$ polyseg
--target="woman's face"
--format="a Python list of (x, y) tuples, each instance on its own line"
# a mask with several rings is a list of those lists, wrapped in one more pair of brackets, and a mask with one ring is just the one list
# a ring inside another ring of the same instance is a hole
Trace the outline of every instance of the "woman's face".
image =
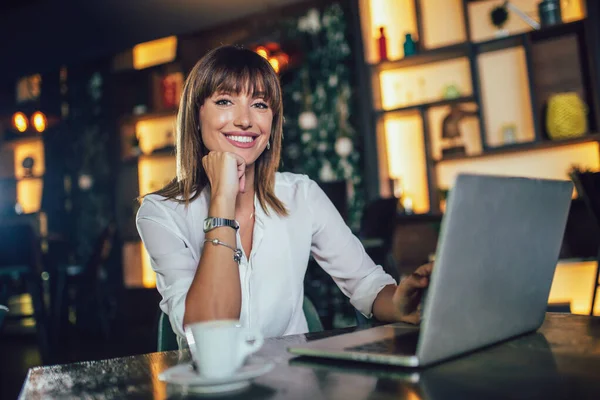
[(247, 165), (252, 165), (263, 152), (270, 138), (273, 119), (273, 112), (266, 101), (259, 96), (252, 97), (249, 93), (230, 93), (216, 92), (205, 100), (200, 109), (200, 126), (203, 143), (209, 151), (231, 152), (243, 157)]

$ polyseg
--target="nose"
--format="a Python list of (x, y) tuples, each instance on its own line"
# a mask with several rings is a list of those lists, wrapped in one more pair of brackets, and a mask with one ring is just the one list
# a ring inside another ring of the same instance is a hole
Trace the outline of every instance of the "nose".
[(234, 125), (239, 128), (244, 130), (248, 129), (252, 127), (251, 114), (249, 107), (244, 106), (240, 106), (237, 110), (234, 121)]

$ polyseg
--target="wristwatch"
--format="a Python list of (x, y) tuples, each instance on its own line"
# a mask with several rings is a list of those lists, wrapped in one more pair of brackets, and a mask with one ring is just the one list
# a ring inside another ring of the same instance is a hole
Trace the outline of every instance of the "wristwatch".
[(204, 221), (204, 234), (218, 227), (228, 226), (236, 230), (239, 229), (239, 225), (237, 221), (230, 219), (221, 218), (215, 217), (207, 217)]

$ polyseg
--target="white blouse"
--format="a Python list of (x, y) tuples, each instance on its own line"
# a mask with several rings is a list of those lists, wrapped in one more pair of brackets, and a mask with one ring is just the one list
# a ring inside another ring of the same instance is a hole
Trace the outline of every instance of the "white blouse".
[[(285, 205), (289, 213), (288, 217), (280, 217), (274, 211), (266, 216), (255, 196), (255, 219), (252, 249), (249, 259), (244, 253), (239, 268), (242, 296), (240, 321), (242, 325), (259, 329), (266, 338), (308, 332), (308, 327), (302, 308), (304, 293), (303, 282), (309, 259), (311, 254), (323, 269), (330, 274), (343, 293), (350, 298), (351, 304), (369, 319), (372, 315), (372, 305), (378, 293), (385, 286), (397, 282), (367, 255), (361, 243), (353, 234), (329, 199), (318, 185), (306, 176), (289, 173), (276, 173), (275, 194)], [(204, 241), (203, 222), (207, 216), (209, 207), (209, 188), (205, 188), (201, 195), (187, 206), (155, 195), (146, 196), (137, 214), (137, 228), (150, 256), (152, 266), (157, 276), (157, 288), (162, 296), (160, 307), (168, 316), (175, 332), (182, 338), (186, 295), (200, 260)], [(237, 247), (242, 248), (238, 231)]]

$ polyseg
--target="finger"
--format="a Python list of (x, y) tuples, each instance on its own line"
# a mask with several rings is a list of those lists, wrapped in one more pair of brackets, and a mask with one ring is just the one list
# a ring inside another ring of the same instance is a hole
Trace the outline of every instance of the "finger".
[(411, 324), (415, 324), (415, 325), (420, 323), (421, 317), (420, 312), (416, 311), (415, 312), (411, 314), (406, 316), (404, 319), (404, 321)]
[(243, 193), (245, 193), (245, 172), (241, 177), (239, 183), (240, 192)]
[(413, 273), (405, 278), (405, 283), (407, 287), (407, 289), (418, 289), (426, 287), (428, 285), (429, 281), (428, 277)]
[(415, 270), (414, 273), (418, 275), (424, 276), (428, 276), (431, 275), (433, 268), (434, 263), (429, 263), (422, 265)]
[(244, 158), (235, 153), (229, 153), (229, 152), (226, 154), (232, 157), (236, 160), (238, 170), (242, 169), (245, 170), (246, 163)]
[(245, 181), (246, 163), (244, 159), (240, 156), (234, 153), (232, 153), (237, 163), (238, 176), (239, 180), (239, 188), (240, 192), (244, 193), (246, 189), (245, 186)]

